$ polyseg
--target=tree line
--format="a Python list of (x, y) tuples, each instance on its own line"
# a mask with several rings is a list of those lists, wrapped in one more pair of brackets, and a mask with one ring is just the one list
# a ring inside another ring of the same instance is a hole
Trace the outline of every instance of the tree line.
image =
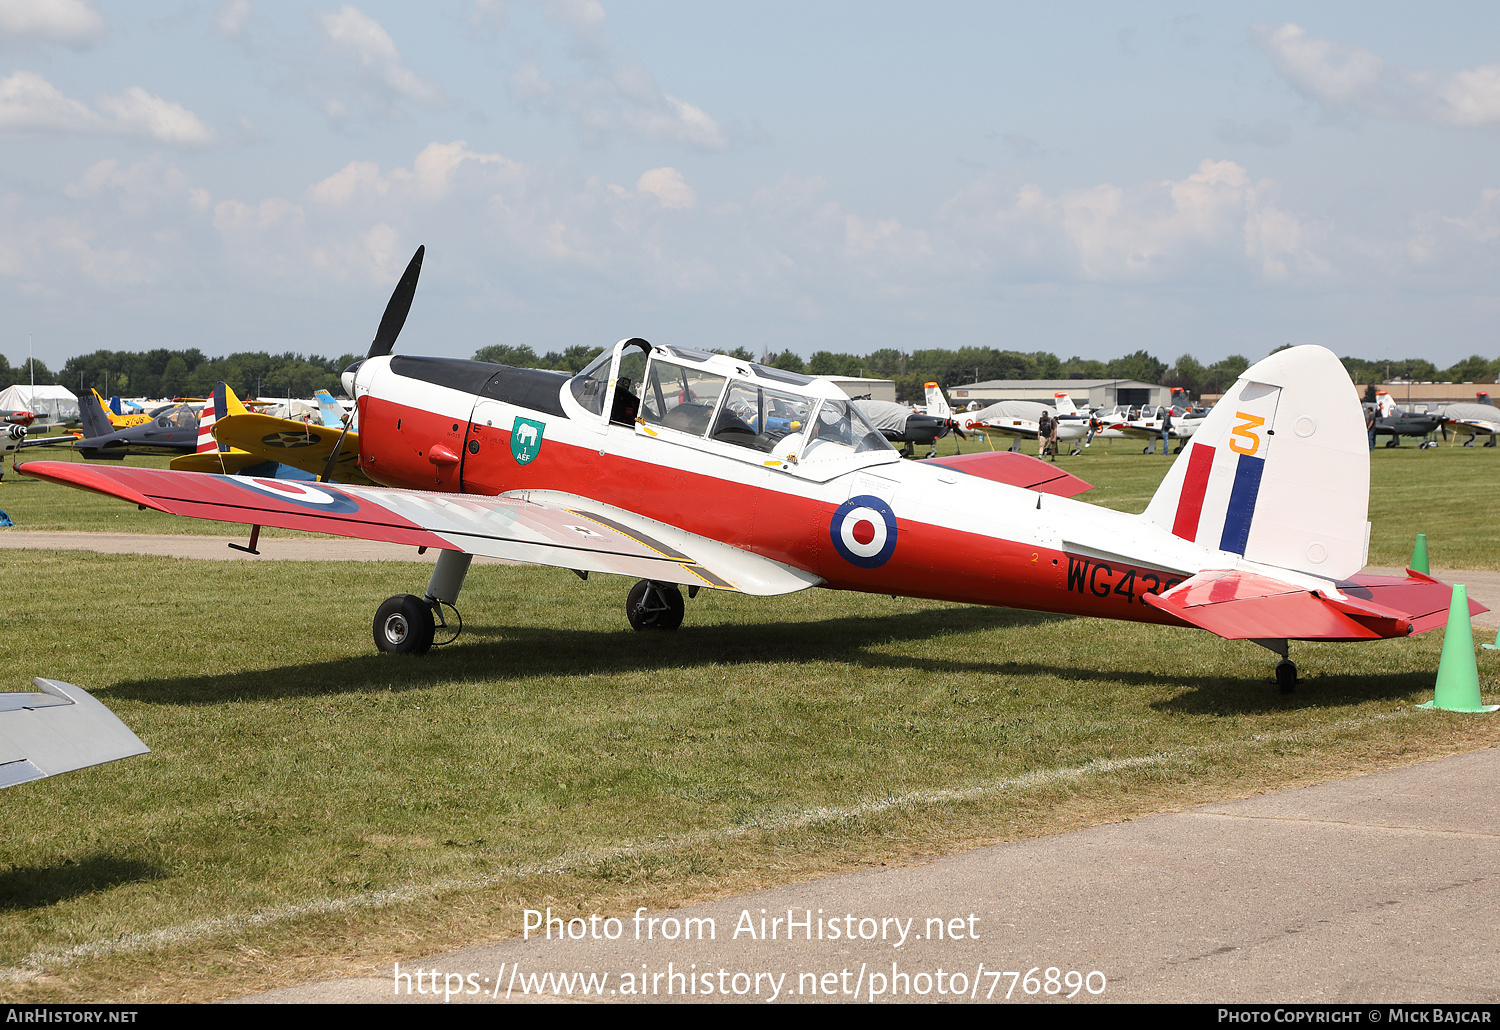
[[(1192, 397), (1223, 392), (1251, 363), (1245, 356), (1235, 354), (1207, 366), (1186, 353), (1170, 365), (1142, 350), (1107, 361), (1071, 357), (1064, 360), (1047, 351), (1023, 352), (982, 347), (904, 351), (888, 348), (862, 355), (820, 351), (805, 359), (789, 350), (754, 355), (743, 347), (717, 353), (801, 373), (894, 380), (900, 401), (922, 402), (924, 383), (936, 381), (947, 389), (973, 382), (1009, 379), (1129, 379), (1182, 388)], [(96, 388), (101, 394), (156, 397), (207, 396), (217, 381), (225, 381), (239, 396), (309, 396), (319, 388), (341, 393), (340, 372), (360, 356), (348, 353), (335, 358), (290, 353), (243, 352), (211, 359), (195, 348), (182, 351), (159, 349), (145, 352), (99, 351), (72, 358), (55, 374), (41, 362), (34, 362), (35, 382), (41, 385), (59, 384), (78, 394)], [(1475, 354), (1443, 370), (1426, 359), (1374, 360), (1346, 356), (1341, 360), (1357, 385), (1403, 380), (1491, 383), (1500, 377), (1500, 361)], [(496, 345), (479, 349), (474, 359), (516, 366), (579, 372), (604, 349), (582, 345), (539, 354), (526, 345)], [(32, 381), (32, 363), (13, 366), (0, 354), (0, 388)]]
[[(143, 352), (101, 350), (69, 359), (56, 374), (39, 361), (35, 363), (37, 385), (61, 385), (79, 395), (96, 388), (102, 395), (142, 396), (152, 398), (207, 397), (218, 381), (225, 381), (240, 397), (277, 396), (310, 397), (318, 388), (341, 393), (340, 372), (359, 357), (349, 353), (336, 358), (290, 353), (272, 355), (265, 352), (243, 352), (215, 358), (208, 357), (196, 348), (180, 351), (161, 349)], [(31, 382), (31, 368), (24, 363), (14, 368), (0, 354), (0, 387)]]

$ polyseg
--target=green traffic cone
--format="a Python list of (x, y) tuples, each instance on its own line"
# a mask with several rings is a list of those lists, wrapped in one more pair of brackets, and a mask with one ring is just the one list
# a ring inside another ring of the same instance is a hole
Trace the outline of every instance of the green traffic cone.
[[(1464, 585), (1454, 585), (1433, 700), (1416, 707), (1466, 713), (1495, 712), (1500, 705), (1480, 705), (1480, 693), (1466, 590)], [(1419, 548), (1426, 541), (1419, 535)]]
[(1496, 640), (1494, 644), (1485, 644), (1481, 645), (1484, 649), (1493, 650), (1500, 650), (1500, 631), (1497, 631)]
[(1425, 534), (1417, 534), (1413, 555), (1409, 568), (1424, 575), (1430, 575), (1427, 548), (1427, 539)]

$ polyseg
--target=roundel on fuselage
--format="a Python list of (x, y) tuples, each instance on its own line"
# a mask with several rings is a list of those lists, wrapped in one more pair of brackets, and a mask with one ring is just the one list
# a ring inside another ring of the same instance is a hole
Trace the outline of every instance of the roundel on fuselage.
[(358, 512), (359, 506), (353, 498), (304, 482), (293, 480), (274, 480), (235, 476), (220, 476), (220, 480), (303, 507), (324, 512), (343, 514)]
[(870, 495), (859, 495), (850, 498), (835, 511), (830, 523), (830, 537), (835, 549), (845, 560), (861, 568), (874, 569), (883, 565), (889, 560), (895, 549), (898, 535), (896, 518), (890, 506), (880, 498)]

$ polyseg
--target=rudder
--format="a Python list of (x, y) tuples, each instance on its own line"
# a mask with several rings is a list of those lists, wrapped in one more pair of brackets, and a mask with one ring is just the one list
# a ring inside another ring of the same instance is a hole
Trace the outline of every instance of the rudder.
[(1324, 347), (1302, 346), (1279, 351), (1248, 369), (1222, 398), (1194, 434), (1147, 507), (1145, 517), (1182, 538), (1235, 557), (1331, 579), (1348, 578), (1365, 565), (1368, 534), (1369, 452), (1360, 398), (1338, 358)]

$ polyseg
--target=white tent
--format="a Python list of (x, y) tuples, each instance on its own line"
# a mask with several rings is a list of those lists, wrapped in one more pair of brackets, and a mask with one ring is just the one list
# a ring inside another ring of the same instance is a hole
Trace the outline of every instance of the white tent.
[(32, 412), (45, 421), (77, 421), (81, 418), (78, 399), (72, 392), (61, 386), (31, 386), (17, 383), (0, 393), (0, 411), (24, 410)]

